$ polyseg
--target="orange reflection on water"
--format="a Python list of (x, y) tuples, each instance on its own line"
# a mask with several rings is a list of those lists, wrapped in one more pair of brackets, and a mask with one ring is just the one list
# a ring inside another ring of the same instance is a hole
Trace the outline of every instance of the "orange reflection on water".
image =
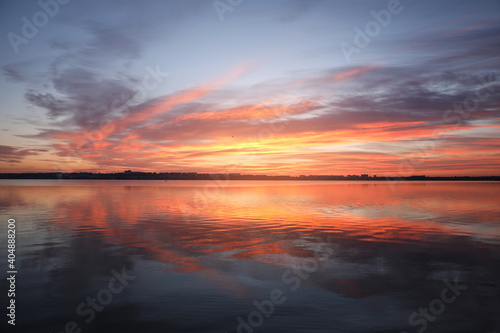
[(475, 236), (479, 239), (499, 240), (500, 232), (498, 221), (500, 202), (498, 195), (499, 185), (485, 183), (409, 182), (394, 184), (394, 190), (383, 182), (218, 182), (110, 182), (82, 182), (69, 186), (3, 186), (0, 192), (5, 209), (13, 211), (23, 209), (29, 217), (30, 210), (39, 214), (30, 217), (36, 228), (55, 228), (75, 237), (83, 227), (91, 227), (109, 242), (133, 248), (142, 256), (174, 265), (182, 272), (200, 272), (209, 282), (238, 295), (244, 294), (247, 290), (237, 282), (221, 272), (220, 261), (232, 266), (240, 259), (286, 264), (286, 258), (312, 256), (308, 244), (325, 241), (329, 234), (344, 245), (353, 242), (413, 243), (451, 235)]

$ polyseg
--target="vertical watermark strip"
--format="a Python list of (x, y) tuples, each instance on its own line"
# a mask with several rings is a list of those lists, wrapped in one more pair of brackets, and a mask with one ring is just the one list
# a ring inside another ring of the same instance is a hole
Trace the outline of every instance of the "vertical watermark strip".
[(16, 293), (16, 276), (17, 272), (16, 267), (16, 258), (15, 254), (16, 244), (16, 223), (15, 219), (8, 219), (7, 223), (8, 233), (8, 241), (7, 252), (8, 268), (7, 272), (8, 290), (7, 294), (9, 299), (9, 305), (7, 309), (8, 324), (15, 326), (16, 314)]

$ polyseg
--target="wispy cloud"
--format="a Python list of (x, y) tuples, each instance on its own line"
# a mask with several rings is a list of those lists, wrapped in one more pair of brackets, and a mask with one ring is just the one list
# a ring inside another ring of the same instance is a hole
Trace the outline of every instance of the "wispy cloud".
[(32, 155), (37, 155), (41, 152), (48, 151), (43, 149), (21, 149), (17, 147), (2, 145), (0, 145), (0, 161), (8, 163), (19, 163), (24, 157)]
[(368, 67), (363, 67), (355, 68), (339, 74), (334, 75), (331, 79), (333, 81), (342, 81), (347, 79), (358, 75), (361, 73), (373, 70), (377, 68), (377, 66), (366, 66)]

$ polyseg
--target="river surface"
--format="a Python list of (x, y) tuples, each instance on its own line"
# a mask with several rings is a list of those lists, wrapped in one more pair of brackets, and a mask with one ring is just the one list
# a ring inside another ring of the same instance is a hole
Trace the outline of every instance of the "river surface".
[[(0, 185), (0, 209), (2, 220), (0, 267), (3, 277), (0, 287), (4, 305), (8, 305), (7, 219), (16, 219), (16, 324), (14, 332), (245, 332), (500, 332), (500, 182), (403, 182), (225, 181), (1, 180)], [(3, 310), (1, 327), (10, 328)]]

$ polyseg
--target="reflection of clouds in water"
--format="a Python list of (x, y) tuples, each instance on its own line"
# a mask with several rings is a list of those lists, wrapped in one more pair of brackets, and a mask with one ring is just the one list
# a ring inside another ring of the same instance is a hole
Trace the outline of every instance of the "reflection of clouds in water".
[(342, 206), (323, 208), (321, 210), (330, 216), (348, 217), (361, 219), (364, 218), (368, 219), (373, 218), (403, 218), (413, 220), (427, 220), (434, 219), (438, 216), (433, 212), (409, 206), (405, 207), (397, 206), (384, 207), (382, 206), (370, 206), (366, 207), (350, 206)]
[[(125, 265), (136, 270), (138, 290), (131, 288), (116, 306), (130, 307), (131, 319), (143, 317), (146, 310), (159, 315), (168, 310), (178, 314), (169, 317), (172, 322), (181, 317), (189, 322), (194, 308), (217, 318), (227, 315), (227, 322), (248, 311), (256, 295), (269, 298), (269, 290), (289, 288), (282, 280), (283, 273), (306, 258), (313, 258), (317, 247), (329, 247), (332, 253), (301, 285), (275, 315), (298, 327), (305, 324), (322, 329), (338, 323), (351, 330), (374, 330), (405, 329), (409, 312), (435, 298), (444, 278), (451, 280), (456, 277), (472, 287), (440, 317), (440, 328), (455, 321), (492, 327), (496, 318), (488, 313), (497, 308), (500, 294), (498, 243), (487, 243), (491, 239), (498, 241), (498, 234), (485, 234), (488, 238), (471, 238), (468, 230), (481, 228), (481, 232), (493, 232), (490, 207), (500, 201), (491, 192), (482, 197), (484, 211), (471, 212), (475, 199), (465, 192), (456, 207), (448, 202), (440, 214), (440, 222), (421, 220), (419, 204), (435, 197), (432, 191), (420, 193), (418, 188), (400, 184), (402, 194), (415, 193), (415, 210), (407, 209), (407, 201), (398, 201), (391, 194), (383, 204), (383, 189), (379, 196), (374, 196), (373, 187), (353, 187), (344, 195), (327, 196), (336, 185), (281, 187), (272, 182), (272, 186), (227, 187), (213, 193), (202, 207), (193, 205), (193, 186), (123, 186), (35, 187), (14, 187), (0, 191), (9, 212), (20, 211), (28, 201), (32, 208), (16, 219), (28, 220), (22, 236), (30, 236), (22, 243), (24, 274), (32, 280), (31, 286), (50, 299), (56, 295), (65, 296), (56, 305), (74, 307), (68, 295), (96, 288), (113, 267)], [(462, 216), (460, 229), (451, 217), (446, 218), (449, 207)], [(262, 330), (279, 329), (270, 319)], [(330, 216), (331, 208), (343, 207), (344, 211)], [(38, 318), (58, 312), (54, 306)], [(204, 317), (192, 320), (205, 324), (210, 320)], [(112, 317), (100, 316), (112, 322)], [(32, 306), (39, 305), (36, 297)], [(483, 217), (466, 220), (472, 216)]]

